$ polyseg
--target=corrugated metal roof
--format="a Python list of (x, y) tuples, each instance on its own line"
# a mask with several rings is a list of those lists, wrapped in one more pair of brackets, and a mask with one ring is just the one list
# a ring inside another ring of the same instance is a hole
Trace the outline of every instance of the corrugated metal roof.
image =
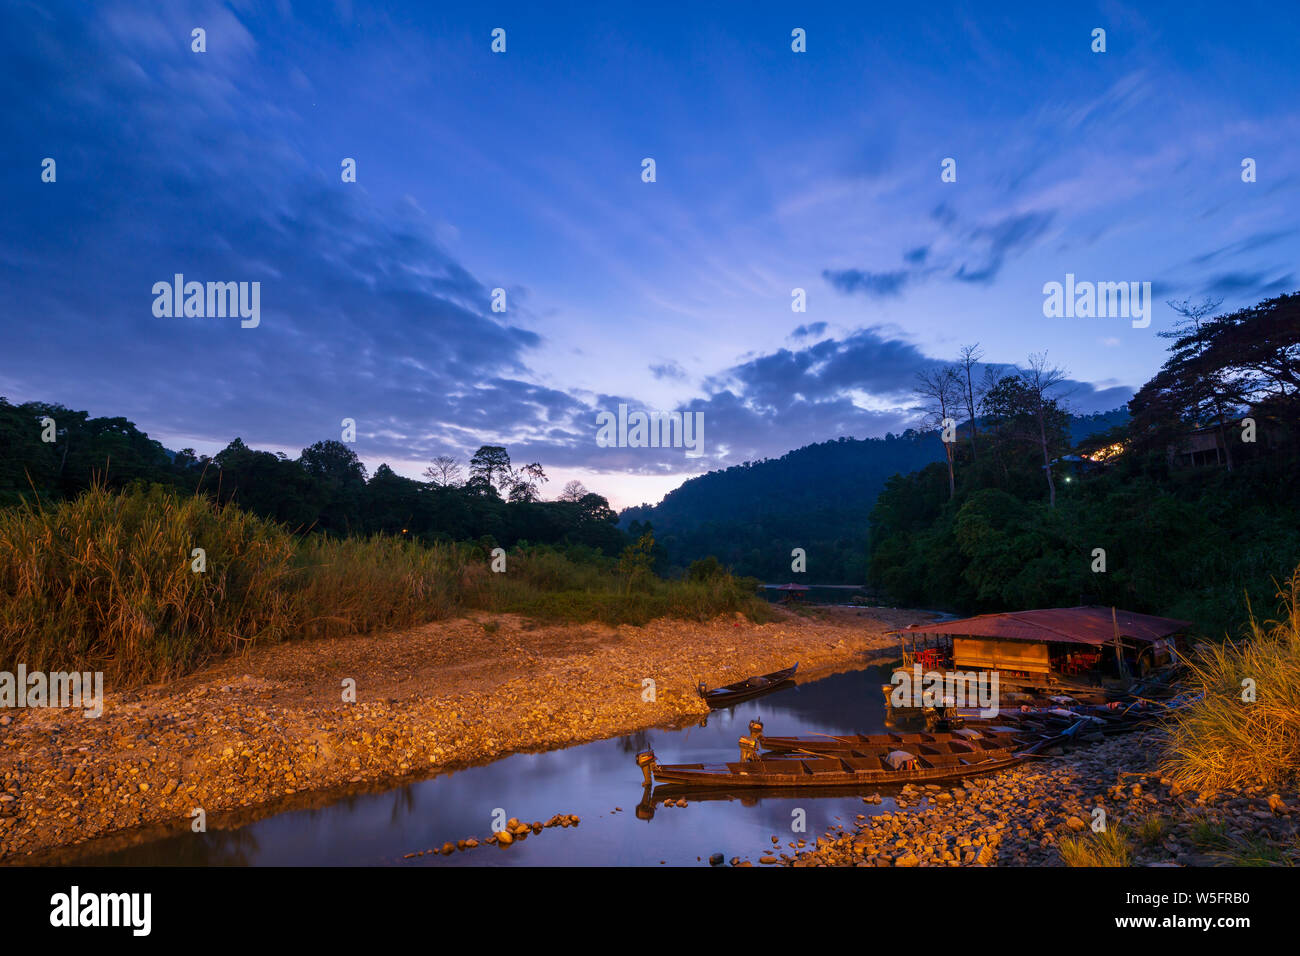
[[(1070, 608), (1042, 609), (981, 615), (968, 618), (912, 627), (893, 632), (900, 635), (923, 634), (937, 634), (986, 637), (1013, 640), (1053, 643), (1072, 643), (1096, 646), (1112, 641), (1114, 637), (1114, 626), (1111, 607), (1085, 606)], [(1115, 617), (1122, 637), (1144, 642), (1153, 642), (1190, 627), (1191, 622), (1120, 610), (1116, 610)]]

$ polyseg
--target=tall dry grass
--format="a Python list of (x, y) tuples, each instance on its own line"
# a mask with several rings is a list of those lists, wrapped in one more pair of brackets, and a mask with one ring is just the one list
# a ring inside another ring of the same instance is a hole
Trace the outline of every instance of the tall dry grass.
[[(662, 615), (698, 620), (738, 611), (762, 620), (772, 612), (747, 583), (723, 574), (706, 581), (641, 580), (631, 590), (611, 559), (576, 561), (547, 548), (522, 549), (508, 557), (507, 574), (491, 573), (486, 554), (472, 545), (425, 545), (383, 536), (344, 539), (292, 535), (281, 526), (230, 506), (156, 487), (115, 493), (97, 487), (70, 501), (0, 509), (0, 670), (100, 670), (120, 685), (161, 680), (189, 672), (215, 657), (290, 638), (359, 634), (446, 618), (467, 608), (516, 613), (540, 619), (640, 624)], [(192, 566), (194, 548), (206, 551), (206, 570), (198, 574)]]
[[(277, 527), (235, 508), (220, 509), (201, 498), (180, 498), (157, 488), (118, 495), (99, 488), (54, 505), (26, 504), (0, 512), (0, 669), (11, 670), (21, 661), (30, 670), (94, 669), (120, 681), (152, 680), (184, 672), (210, 656), (234, 651), (247, 642), (283, 639), (297, 622), (286, 578), (292, 573), (295, 550), (292, 538)], [(207, 570), (198, 574), (190, 568), (193, 548), (205, 549)]]
[(300, 540), (294, 560), (294, 573), (289, 579), (298, 621), (296, 636), (315, 637), (365, 633), (446, 618), (461, 609), (469, 576), (464, 550), (452, 544), (427, 546), (411, 541), (381, 536), (339, 539), (313, 536)]
[[(1241, 785), (1283, 786), (1300, 780), (1300, 567), (1279, 591), (1283, 611), (1279, 619), (1262, 623), (1250, 611), (1247, 640), (1210, 647), (1190, 663), (1190, 686), (1204, 697), (1170, 722), (1164, 772), (1183, 788), (1210, 791)], [(1253, 686), (1255, 701), (1243, 701), (1243, 691)]]
[(1132, 865), (1132, 850), (1126, 828), (1115, 826), (1099, 832), (1091, 832), (1063, 836), (1056, 847), (1063, 863), (1070, 867), (1124, 867)]

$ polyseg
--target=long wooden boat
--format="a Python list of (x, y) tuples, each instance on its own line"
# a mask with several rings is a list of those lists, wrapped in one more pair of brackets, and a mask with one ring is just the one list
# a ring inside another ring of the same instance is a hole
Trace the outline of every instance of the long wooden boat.
[[(998, 718), (1003, 723), (1009, 722), (1017, 726), (1047, 729), (1065, 727), (1081, 719), (1089, 721), (1091, 729), (1107, 736), (1129, 731), (1154, 719), (1158, 715), (1154, 709), (1113, 709), (1102, 706), (1082, 706), (1084, 707), (1049, 708), (1011, 713)], [(967, 722), (971, 726), (980, 726), (980, 720)]]
[[(1168, 701), (1135, 699), (1124, 703), (1118, 701), (1105, 704), (1072, 704), (1036, 707), (1026, 706), (1006, 710), (994, 718), (981, 718), (977, 710), (960, 708), (949, 711), (965, 726), (979, 727), (997, 725), (1009, 725), (1046, 731), (1057, 730), (1067, 727), (1081, 719), (1089, 720), (1091, 728), (1107, 736), (1126, 732), (1156, 721), (1165, 715), (1185, 705), (1177, 699)], [(944, 729), (945, 719), (935, 721), (936, 729)]]
[[(741, 737), (741, 761), (712, 764), (659, 765), (651, 750), (636, 755), (648, 785), (651, 781), (682, 786), (712, 788), (809, 788), (883, 785), (944, 780), (998, 771), (1020, 763), (1064, 736), (1047, 734), (1028, 742), (1015, 730), (996, 733), (973, 729), (954, 733), (857, 735), (841, 739), (845, 748), (828, 751), (809, 750), (758, 754), (757, 743), (753, 738)], [(776, 738), (788, 742), (819, 741), (838, 738)], [(772, 738), (760, 737), (762, 743), (770, 747)]]
[(817, 755), (850, 754), (878, 756), (900, 750), (924, 756), (934, 753), (981, 753), (999, 750), (1020, 751), (1039, 745), (1068, 741), (1066, 735), (1071, 726), (1044, 728), (1013, 724), (999, 725), (983, 724), (947, 731), (894, 732), (866, 735), (769, 736), (762, 733), (760, 721), (752, 721), (751, 733), (765, 751), (763, 756), (810, 754)]
[(698, 692), (711, 709), (728, 706), (761, 696), (787, 684), (794, 676), (799, 665), (797, 661), (793, 666), (767, 674), (750, 677), (744, 680), (713, 689), (707, 689), (702, 680), (698, 686)]
[(952, 755), (941, 757), (900, 752), (892, 764), (888, 758), (848, 755), (820, 756), (784, 756), (718, 764), (651, 765), (655, 782), (711, 788), (723, 787), (790, 788), (856, 786), (874, 787), (894, 783), (944, 780), (979, 773), (989, 773), (1015, 765), (1027, 758), (1010, 750), (963, 757)]

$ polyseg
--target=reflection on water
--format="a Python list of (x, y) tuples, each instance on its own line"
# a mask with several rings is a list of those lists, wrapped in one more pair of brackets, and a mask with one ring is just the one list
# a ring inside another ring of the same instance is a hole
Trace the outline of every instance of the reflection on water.
[[(59, 863), (98, 865), (659, 865), (694, 865), (716, 852), (753, 859), (779, 835), (782, 845), (800, 838), (812, 841), (835, 822), (848, 827), (856, 815), (891, 809), (892, 799), (879, 806), (864, 805), (857, 791), (748, 793), (687, 800), (687, 807), (666, 807), (647, 799), (633, 755), (651, 747), (662, 764), (737, 760), (737, 741), (753, 718), (762, 719), (768, 734), (877, 733), (885, 729), (882, 684), (888, 681), (888, 668), (872, 667), (793, 687), (727, 710), (713, 711), (703, 722), (678, 729), (656, 728), (547, 753), (513, 755), (484, 766), (449, 773), (378, 793), (351, 794), (313, 808), (286, 811), (235, 828), (196, 834), (180, 823), (181, 832), (118, 849), (92, 844), (72, 856), (61, 854)], [(550, 828), (504, 850), (487, 844), (449, 857), (434, 855), (403, 861), (404, 854), (462, 839), (488, 837), (497, 808), (523, 821), (546, 820), (558, 813), (577, 814), (582, 822), (577, 828)], [(795, 810), (805, 810), (807, 832), (791, 833)]]

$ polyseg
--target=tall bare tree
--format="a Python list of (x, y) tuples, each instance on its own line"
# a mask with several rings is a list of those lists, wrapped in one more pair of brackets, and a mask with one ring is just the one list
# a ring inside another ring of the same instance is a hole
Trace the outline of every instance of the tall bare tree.
[(973, 462), (977, 460), (976, 388), (973, 380), (974, 370), (984, 353), (980, 350), (979, 343), (962, 346), (959, 353), (959, 363), (963, 381), (963, 396), (969, 420), (969, 434)]
[(557, 500), (568, 502), (579, 502), (585, 495), (589, 493), (587, 488), (579, 480), (569, 480), (564, 486)]
[[(949, 481), (950, 500), (955, 497), (954, 451), (955, 441), (955, 415), (960, 407), (963, 393), (959, 372), (955, 366), (937, 366), (918, 373), (916, 390), (921, 399), (921, 407), (926, 416), (927, 423), (940, 429), (946, 456)], [(950, 433), (953, 440), (946, 440)]]
[(1020, 371), (1020, 379), (1029, 392), (1038, 429), (1038, 439), (1042, 452), (1044, 471), (1049, 490), (1049, 507), (1055, 507), (1055, 487), (1052, 473), (1047, 432), (1047, 416), (1048, 406), (1053, 397), (1049, 393), (1065, 380), (1067, 371), (1049, 364), (1045, 352), (1031, 354), (1028, 359), (1028, 368)]
[(449, 487), (458, 486), (461, 482), (463, 473), (461, 464), (454, 456), (440, 455), (433, 459), (430, 466), (424, 470), (423, 474), (430, 482), (443, 487)]
[(977, 405), (982, 408), (983, 400), (998, 383), (1005, 373), (1004, 366), (1000, 364), (984, 364), (983, 373), (979, 384), (976, 388), (976, 395)]

